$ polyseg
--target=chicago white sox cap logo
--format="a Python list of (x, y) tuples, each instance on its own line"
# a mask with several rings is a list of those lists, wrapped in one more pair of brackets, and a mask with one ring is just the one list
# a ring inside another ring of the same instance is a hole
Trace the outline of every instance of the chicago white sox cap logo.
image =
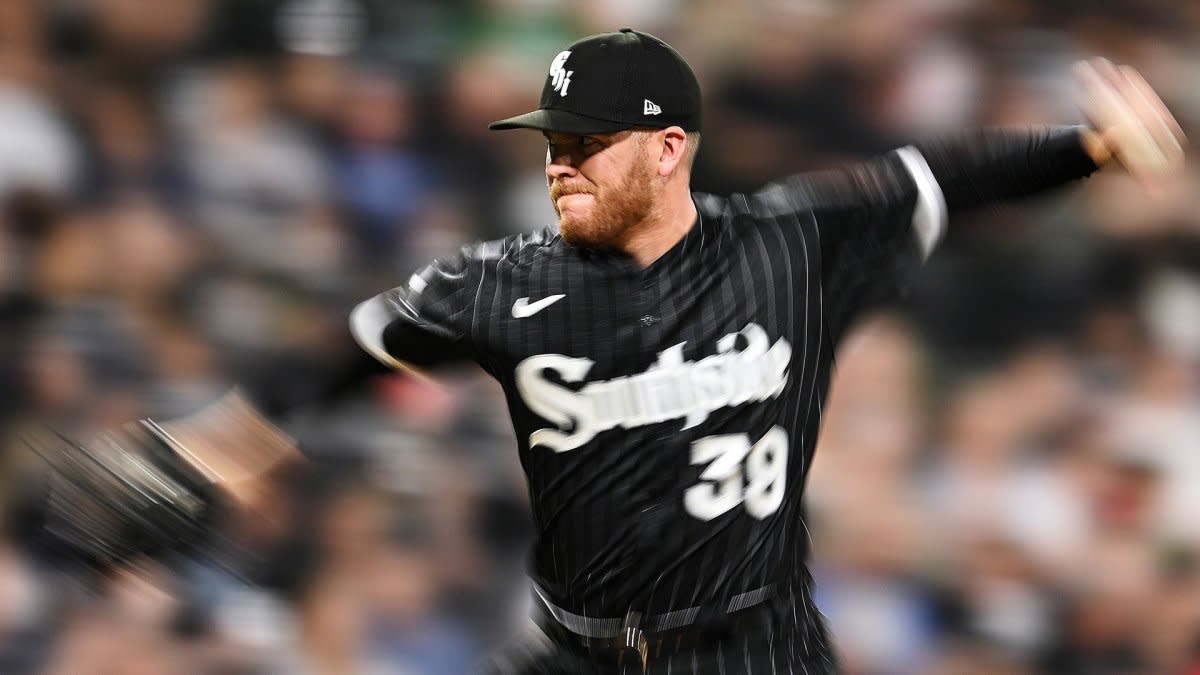
[(554, 90), (559, 92), (561, 96), (565, 97), (574, 71), (569, 71), (565, 70), (565, 63), (572, 51), (561, 51), (553, 60), (550, 69), (549, 74), (552, 80)]

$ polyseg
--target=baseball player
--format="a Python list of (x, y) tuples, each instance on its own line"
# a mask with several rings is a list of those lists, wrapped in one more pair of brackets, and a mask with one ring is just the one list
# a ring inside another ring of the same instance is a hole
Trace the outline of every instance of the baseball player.
[[(909, 146), (848, 169), (787, 177), (756, 192), (725, 197), (690, 192), (688, 175), (701, 137), (701, 94), (692, 70), (676, 51), (650, 34), (624, 29), (581, 39), (552, 60), (537, 110), (491, 124), (492, 129), (536, 129), (547, 143), (546, 180), (559, 221), (551, 227), (467, 247), (353, 309), (350, 328), (363, 349), (388, 366), (417, 369), (471, 359), (502, 383), (528, 481), (537, 537), (531, 560), (536, 622), (548, 640), (549, 649), (496, 660), (495, 669), (521, 672), (668, 673), (823, 673), (836, 671), (833, 646), (813, 601), (802, 499), (838, 343), (867, 301), (936, 247), (952, 212), (1060, 186), (1110, 164), (1123, 166), (1150, 185), (1182, 164), (1182, 133), (1168, 111), (1136, 72), (1101, 61), (1078, 67), (1090, 127), (975, 131)], [(190, 465), (212, 465), (217, 454), (194, 436), (170, 438)], [(228, 489), (234, 483), (220, 469), (207, 471)]]

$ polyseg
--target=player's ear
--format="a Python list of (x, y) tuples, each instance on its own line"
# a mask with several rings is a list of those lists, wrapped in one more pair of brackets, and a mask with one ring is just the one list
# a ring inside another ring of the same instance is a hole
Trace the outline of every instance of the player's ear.
[(683, 162), (686, 154), (687, 138), (686, 132), (680, 127), (672, 126), (661, 130), (657, 134), (662, 141), (657, 145), (660, 149), (660, 155), (658, 159), (658, 172), (660, 176), (670, 177)]

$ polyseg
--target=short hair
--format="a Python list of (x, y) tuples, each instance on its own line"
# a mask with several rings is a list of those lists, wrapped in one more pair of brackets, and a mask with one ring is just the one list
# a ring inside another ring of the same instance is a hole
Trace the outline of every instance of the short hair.
[(701, 133), (698, 131), (691, 131), (686, 133), (686, 141), (683, 162), (688, 168), (692, 167), (701, 144)]
[[(686, 134), (684, 153), (681, 163), (684, 167), (690, 170), (693, 164), (701, 143), (701, 133), (698, 131), (687, 131)], [(646, 132), (637, 134), (639, 138), (639, 142), (644, 142), (648, 135), (662, 130), (661, 128), (645, 126), (635, 126), (630, 129), (636, 132)]]

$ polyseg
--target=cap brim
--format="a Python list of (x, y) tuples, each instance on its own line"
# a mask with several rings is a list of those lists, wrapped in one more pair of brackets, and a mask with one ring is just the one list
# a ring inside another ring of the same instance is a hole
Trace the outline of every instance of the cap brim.
[(497, 121), (488, 125), (491, 130), (530, 129), (575, 134), (610, 133), (630, 128), (632, 123), (596, 119), (568, 111), (549, 109), (540, 109), (531, 112)]

